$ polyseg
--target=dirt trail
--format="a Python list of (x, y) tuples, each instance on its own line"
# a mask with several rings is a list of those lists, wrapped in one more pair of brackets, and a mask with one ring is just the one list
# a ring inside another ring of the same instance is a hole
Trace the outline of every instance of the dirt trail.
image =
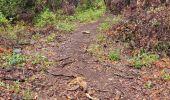
[[(45, 74), (41, 76), (43, 81), (39, 82), (42, 84), (45, 84), (41, 90), (41, 91), (36, 90), (38, 91), (38, 96), (41, 100), (43, 98), (54, 100), (54, 98), (57, 98), (57, 100), (65, 100), (69, 98), (73, 100), (77, 100), (78, 99), (82, 100), (86, 100), (90, 99), (86, 96), (86, 93), (93, 92), (89, 94), (93, 97), (98, 98), (102, 100), (108, 100), (117, 98), (126, 99), (131, 99), (131, 100), (138, 97), (142, 95), (140, 83), (140, 81), (138, 81), (138, 77), (137, 70), (135, 70), (122, 64), (113, 65), (111, 64), (98, 61), (97, 59), (88, 54), (86, 50), (90, 43), (93, 43), (93, 41), (98, 33), (97, 28), (99, 24), (99, 23), (103, 21), (101, 19), (100, 21), (92, 23), (80, 25), (78, 29), (73, 32), (68, 39), (61, 44), (60, 44), (59, 48), (56, 49), (58, 62), (58, 65), (49, 69)], [(84, 77), (86, 82), (87, 82), (87, 89), (85, 90), (80, 89), (76, 89), (72, 91), (69, 91), (68, 83), (76, 77)], [(83, 34), (82, 31), (90, 31), (90, 34)]]

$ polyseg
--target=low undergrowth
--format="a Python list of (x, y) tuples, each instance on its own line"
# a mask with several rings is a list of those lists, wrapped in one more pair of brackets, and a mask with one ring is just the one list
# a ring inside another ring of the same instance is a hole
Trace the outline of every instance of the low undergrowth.
[[(125, 10), (127, 11), (122, 14), (126, 15), (124, 17), (126, 21), (120, 23), (116, 25), (112, 26), (108, 32), (107, 32), (111, 38), (115, 41), (119, 41), (129, 43), (130, 47), (129, 48), (133, 50), (134, 50), (137, 48), (143, 48), (147, 51), (155, 51), (160, 54), (164, 54), (168, 55), (169, 49), (169, 42), (170, 40), (169, 35), (170, 31), (169, 26), (170, 26), (169, 21), (170, 16), (166, 14), (169, 12), (169, 7), (161, 6), (159, 6), (155, 8), (151, 8), (146, 11), (142, 10), (131, 11)], [(161, 9), (161, 11), (157, 10), (160, 9)], [(129, 14), (130, 12), (130, 16)]]
[(143, 67), (144, 66), (149, 66), (154, 62), (155, 62), (159, 59), (159, 55), (150, 53), (142, 53), (138, 54), (133, 57), (132, 58), (130, 61), (131, 65), (134, 67), (139, 69)]

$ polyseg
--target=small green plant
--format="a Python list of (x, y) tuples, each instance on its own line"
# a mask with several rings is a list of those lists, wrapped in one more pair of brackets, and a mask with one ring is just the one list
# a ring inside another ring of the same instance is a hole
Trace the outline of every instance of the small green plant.
[(112, 25), (115, 25), (123, 21), (123, 17), (120, 15), (116, 16), (111, 20)]
[(103, 23), (101, 23), (98, 29), (100, 30), (98, 31), (105, 31), (109, 30), (112, 26), (117, 24), (121, 22), (122, 20), (123, 22), (123, 17), (121, 15), (117, 15), (119, 16), (115, 16), (112, 20), (111, 18), (107, 18)]
[(97, 41), (98, 43), (102, 43), (106, 41), (106, 36), (102, 35), (104, 34), (100, 34), (98, 35), (97, 36)]
[(6, 56), (5, 55), (5, 59), (8, 65), (15, 65), (24, 63), (26, 60), (25, 56), (21, 54), (11, 53), (13, 54), (10, 54)]
[(55, 41), (56, 37), (56, 35), (55, 34), (51, 34), (47, 36), (47, 41), (48, 43), (53, 42)]
[(88, 47), (87, 51), (92, 55), (102, 60), (103, 59), (105, 58), (104, 51), (102, 47), (100, 45), (96, 44), (92, 44)]
[(139, 54), (135, 56), (130, 60), (133, 67), (134, 65), (134, 67), (139, 69), (142, 68), (142, 66), (148, 66), (159, 59), (159, 55), (155, 54), (145, 53), (141, 53), (143, 54)]
[(147, 89), (151, 89), (152, 87), (153, 86), (151, 81), (149, 81), (143, 86)]
[(17, 80), (16, 82), (12, 83), (14, 84), (10, 86), (10, 89), (14, 91), (16, 92), (14, 93), (17, 93), (21, 91), (20, 84)]
[(163, 80), (170, 80), (170, 74), (165, 74), (164, 76), (163, 74), (163, 78), (162, 76)]
[(41, 38), (41, 34), (37, 33), (36, 34), (32, 36), (32, 39), (35, 41), (40, 39)]
[(38, 54), (34, 57), (30, 59), (35, 59), (33, 60), (32, 60), (32, 64), (35, 65), (41, 65), (41, 71), (44, 71), (48, 69), (49, 67), (57, 64), (56, 61), (50, 60), (45, 56), (41, 54)]
[(3, 24), (1, 25), (6, 24), (9, 22), (2, 13), (1, 11), (0, 14), (0, 25)]
[(100, 24), (99, 29), (101, 31), (105, 31), (111, 28), (112, 24), (111, 26), (110, 22), (104, 22)]
[(24, 22), (19, 22), (14, 26), (10, 25), (12, 24), (7, 24), (7, 26), (5, 27), (0, 27), (0, 34), (1, 32), (0, 36), (4, 37), (10, 40), (15, 40), (15, 42), (19, 41), (22, 37), (23, 36), (24, 38), (25, 35), (29, 35), (23, 31), (27, 28), (26, 27)]
[(0, 81), (0, 87), (4, 87), (6, 84), (4, 82)]
[(33, 98), (33, 94), (31, 90), (29, 89), (28, 89), (23, 92), (23, 96), (24, 100), (32, 100)]
[(120, 51), (118, 50), (114, 50), (116, 51), (111, 51), (108, 56), (111, 61), (116, 61), (120, 60)]
[(71, 32), (75, 30), (76, 26), (74, 23), (68, 22), (60, 22), (57, 24), (57, 28), (61, 31), (67, 32)]
[(49, 60), (48, 59), (48, 58), (42, 55), (38, 54), (34, 59), (32, 62), (33, 65), (41, 64)]

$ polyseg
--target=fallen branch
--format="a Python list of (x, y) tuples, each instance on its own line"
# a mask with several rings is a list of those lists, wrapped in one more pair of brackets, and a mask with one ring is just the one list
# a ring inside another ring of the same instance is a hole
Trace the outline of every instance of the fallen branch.
[(112, 73), (115, 75), (126, 79), (133, 79), (135, 78), (131, 76), (127, 76), (116, 73)]
[(59, 67), (63, 67), (62, 68), (76, 61), (68, 61), (70, 62), (66, 62), (63, 64), (59, 65)]
[(21, 79), (13, 78), (5, 77), (1, 77), (0, 79), (6, 81), (16, 81), (21, 82), (25, 82), (25, 79)]
[(55, 61), (60, 61), (58, 62), (69, 59), (70, 58), (72, 57), (64, 57), (66, 58), (62, 58)]

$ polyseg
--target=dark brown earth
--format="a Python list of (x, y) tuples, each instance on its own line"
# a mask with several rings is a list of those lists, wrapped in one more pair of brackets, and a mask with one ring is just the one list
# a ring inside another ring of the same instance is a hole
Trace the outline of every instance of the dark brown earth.
[[(95, 100), (116, 100), (120, 99), (125, 100), (136, 100), (154, 98), (156, 93), (151, 93), (146, 89), (144, 87), (143, 79), (141, 78), (141, 74), (139, 70), (133, 68), (126, 65), (121, 62), (114, 64), (100, 61), (96, 58), (90, 55), (87, 51), (88, 46), (95, 41), (95, 37), (99, 34), (97, 30), (98, 25), (102, 21), (98, 21), (92, 23), (80, 25), (78, 29), (73, 32), (67, 39), (67, 40), (60, 44), (59, 48), (55, 48), (56, 56), (59, 62), (56, 66), (51, 68), (44, 73), (41, 77), (41, 84), (47, 84), (39, 90), (37, 90), (39, 99), (43, 99), (54, 100), (54, 99), (61, 100), (86, 100), (90, 99)], [(83, 34), (82, 31), (86, 31), (90, 31), (90, 34)], [(73, 85), (69, 86), (70, 82), (73, 82)], [(159, 90), (158, 93), (159, 95)]]
[[(33, 46), (27, 47), (22, 51), (26, 54), (34, 54), (38, 52), (44, 53), (48, 57), (49, 55), (49, 60), (54, 60), (58, 63), (41, 73), (36, 68), (42, 66), (37, 66), (33, 69), (29, 66), (25, 66), (30, 70), (26, 70), (24, 74), (22, 69), (21, 71), (17, 69), (13, 71), (11, 75), (22, 76), (21, 74), (29, 76), (35, 75), (35, 80), (31, 82), (30, 88), (35, 94), (37, 99), (42, 100), (151, 100), (163, 100), (168, 100), (170, 92), (169, 86), (169, 82), (160, 81), (158, 76), (156, 76), (155, 72), (160, 72), (160, 69), (154, 67), (148, 68), (144, 68), (140, 70), (134, 68), (129, 66), (125, 63), (124, 59), (127, 60), (126, 56), (128, 55), (123, 51), (121, 56), (122, 60), (115, 63), (105, 60), (104, 61), (100, 60), (96, 57), (92, 56), (87, 50), (90, 44), (93, 44), (96, 40), (96, 35), (100, 34), (97, 28), (104, 19), (105, 17), (97, 21), (92, 23), (84, 24), (79, 24), (77, 29), (71, 34), (58, 36), (56, 41), (52, 43), (48, 44), (43, 43), (39, 42), (34, 44)], [(145, 83), (151, 81), (154, 86), (151, 90), (144, 87)], [(123, 47), (119, 44), (111, 45), (115, 48), (120, 49)], [(90, 34), (84, 34), (83, 31), (90, 31)], [(105, 44), (105, 49), (110, 48), (108, 44)], [(4, 76), (9, 73), (4, 72)]]

